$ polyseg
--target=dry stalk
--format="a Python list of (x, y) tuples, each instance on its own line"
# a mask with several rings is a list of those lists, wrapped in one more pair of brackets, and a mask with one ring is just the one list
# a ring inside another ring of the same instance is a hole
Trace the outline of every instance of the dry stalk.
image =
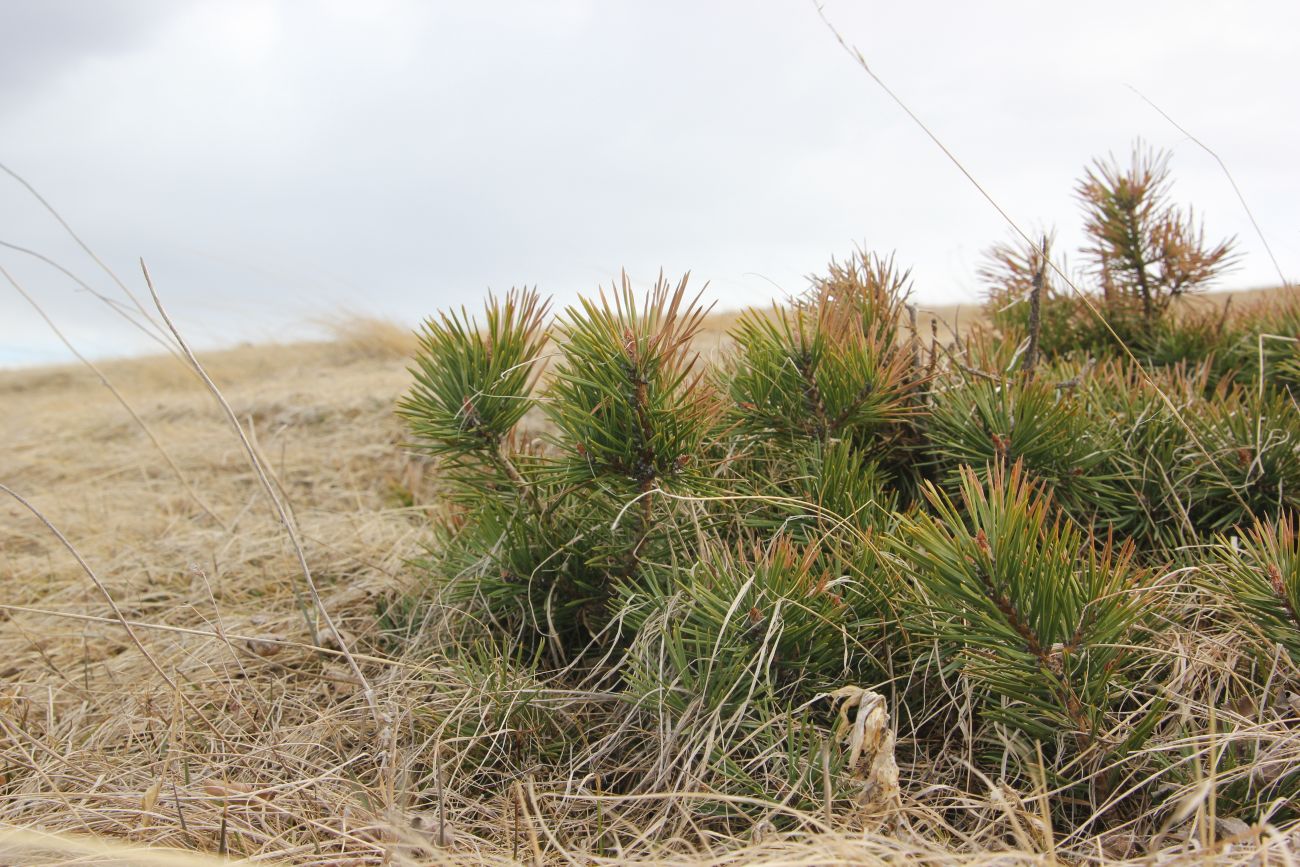
[(313, 603), (362, 688), (379, 733), (383, 733), (389, 723), (379, 709), (374, 690), (349, 649), (345, 638), (334, 622), (320, 595), (307, 561), (304, 548), (293, 517), (270, 480), (267, 470), (231, 407), (183, 338), (168, 314), (158, 294), (145, 264), (141, 259), (142, 272), (154, 304), (193, 370), (197, 373), (221, 408), (239, 439), (263, 489), (270, 500), (292, 544)]
[(0, 272), (20, 295), (31, 305), (70, 352), (97, 377), (145, 434), (188, 494), (205, 514), (212, 518), (222, 529), (228, 532), (230, 528), (199, 495), (154, 432), (101, 369), (78, 351), (41, 307), (4, 267), (0, 265)]

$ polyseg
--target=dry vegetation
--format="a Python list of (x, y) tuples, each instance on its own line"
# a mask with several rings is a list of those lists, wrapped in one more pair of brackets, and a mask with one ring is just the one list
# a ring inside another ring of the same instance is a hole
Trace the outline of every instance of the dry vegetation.
[[(321, 596), (373, 686), (383, 722), (379, 728), (337, 645), (313, 623), (295, 553), (231, 427), (196, 377), (167, 355), (100, 365), (170, 454), (197, 496), (189, 495), (146, 435), (91, 371), (77, 365), (0, 372), (0, 482), (21, 494), (70, 541), (95, 578), (37, 517), (6, 495), (0, 504), (0, 863), (61, 863), (77, 854), (114, 863), (205, 863), (124, 846), (122, 841), (301, 864), (502, 862), (529, 856), (534, 838), (555, 858), (545, 823), (564, 821), (556, 791), (536, 788), (522, 818), (509, 790), (497, 801), (469, 803), (448, 785), (444, 826), (427, 806), (438, 744), (419, 725), (420, 716), (503, 698), (448, 664), (442, 649), (387, 640), (379, 631), (388, 605), (421, 594), (421, 576), (406, 563), (420, 554), (435, 510), (428, 461), (409, 452), (393, 406), (409, 385), (410, 332), (388, 322), (362, 318), (338, 324), (334, 343), (239, 348), (203, 358), (291, 504)], [(849, 850), (851, 841), (827, 838), (797, 844), (810, 855)], [(734, 316), (717, 314), (700, 345), (719, 346)], [(763, 857), (785, 857), (793, 850), (775, 843)], [(123, 627), (105, 593), (129, 623), (139, 648)], [(469, 751), (471, 736), (440, 748)], [(475, 734), (490, 743), (500, 734), (485, 728)], [(908, 846), (883, 840), (882, 852)], [(180, 688), (172, 691), (154, 663)]]
[(861, 250), (778, 311), (710, 316), (663, 280), (643, 298), (628, 283), (551, 319), (533, 292), (488, 301), (483, 321), (444, 315), (416, 336), (378, 319), (337, 320), (333, 342), (235, 349), (188, 362), (180, 337), (153, 323), (176, 356), (0, 373), (0, 858), (4, 863), (313, 864), (582, 863), (1292, 863), (1299, 848), (1300, 542), (1293, 531), (1300, 475), (1296, 290), (1251, 299), (1192, 297), (1232, 260), (1231, 242), (1208, 247), (1189, 218), (1164, 200), (1163, 162), (1136, 158), (1131, 170), (1101, 170), (1080, 187), (1096, 266), (1086, 302), (1049, 275), (1049, 246), (994, 248), (988, 311), (909, 308), (907, 273)]
[[(3, 823), (216, 851), (222, 834), (231, 853), (273, 852), (283, 858), (375, 852), (367, 826), (388, 821), (359, 783), (376, 764), (376, 733), (352, 677), (335, 652), (314, 650), (296, 559), (232, 431), (196, 379), (170, 357), (107, 364), (105, 370), (172, 454), (204, 504), (188, 496), (147, 438), (93, 375), (76, 367), (4, 373), (0, 382), (5, 421), (0, 449), (3, 482), (26, 496), (75, 546), (129, 622), (143, 647), (181, 688), (173, 692), (122, 628), (105, 597), (51, 532), (9, 497), (1, 508), (0, 567), (5, 587), (2, 631)], [(376, 609), (403, 584), (403, 560), (416, 552), (427, 516), (404, 502), (423, 501), (424, 463), (403, 453), (391, 408), (407, 377), (395, 356), (365, 357), (339, 345), (236, 349), (213, 358), (213, 373), (275, 473), (276, 483), (293, 504), (316, 581), (345, 634), (382, 655), (375, 633)], [(409, 715), (439, 676), (398, 663), (371, 668), (394, 682), (384, 689), (386, 705)], [(408, 693), (395, 682), (429, 679)]]
[[(781, 833), (761, 822), (747, 838), (653, 835), (670, 824), (666, 812), (610, 797), (606, 803), (581, 780), (538, 778), (527, 766), (491, 797), (463, 795), (474, 781), (474, 757), (503, 746), (492, 708), (518, 701), (565, 702), (535, 684), (498, 682), (489, 663), (476, 672), (448, 648), (384, 634), (390, 607), (422, 594), (421, 577), (406, 562), (419, 555), (435, 510), (428, 462), (406, 450), (393, 405), (410, 383), (404, 359), (412, 344), (402, 328), (360, 319), (330, 344), (242, 348), (212, 355), (207, 365), (291, 504), (321, 596), (374, 690), (375, 714), (332, 638), (312, 615), (294, 552), (231, 428), (196, 378), (174, 358), (114, 362), (103, 368), (174, 458), (198, 496), (188, 496), (150, 441), (91, 372), (73, 366), (0, 373), (0, 480), (24, 496), (72, 543), (95, 579), (39, 520), (11, 498), (0, 504), (0, 656), (4, 688), (0, 698), (0, 857), (7, 863), (208, 863), (181, 850), (221, 852), (255, 861), (309, 864), (619, 861), (620, 851), (592, 849), (596, 822), (630, 843), (626, 855), (685, 863), (999, 863), (1143, 857), (1138, 841), (1121, 833), (1056, 841), (1036, 795), (978, 775), (905, 764), (902, 802), (892, 830), (867, 830), (841, 818), (801, 813)], [(1285, 860), (1295, 844), (1267, 828), (1234, 826), (1206, 835), (1204, 797), (1172, 829), (1163, 844), (1183, 857), (1256, 864), (1266, 850)], [(1188, 681), (1211, 676), (1237, 648), (1201, 646), (1189, 660)], [(719, 346), (734, 317), (719, 316), (706, 325), (702, 348)], [(969, 814), (961, 829), (948, 825), (933, 811), (936, 802)], [(588, 694), (577, 706), (589, 714), (607, 698)], [(656, 823), (640, 839), (633, 824), (646, 818)], [(455, 730), (427, 725), (434, 718), (459, 721)], [(666, 792), (648, 799), (669, 802), (692, 794)]]

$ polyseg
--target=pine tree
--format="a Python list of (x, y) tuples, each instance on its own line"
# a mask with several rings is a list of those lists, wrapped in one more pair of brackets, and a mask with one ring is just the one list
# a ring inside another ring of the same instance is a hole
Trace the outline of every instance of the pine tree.
[[(909, 290), (908, 273), (899, 271), (891, 260), (860, 252), (843, 264), (832, 260), (828, 276), (812, 278), (812, 289), (791, 306), (743, 313), (732, 333), (736, 349), (722, 376), (729, 399), (728, 417), (742, 454), (764, 463), (746, 474), (770, 481), (799, 474), (801, 466), (836, 443), (845, 442), (857, 457), (905, 489), (915, 486), (917, 467), (911, 456), (918, 439), (913, 422), (920, 405), (925, 373), (916, 363), (916, 354), (899, 340), (900, 319)], [(756, 489), (771, 493), (792, 492), (788, 485), (772, 487), (765, 482)]]
[(1185, 211), (1170, 202), (1169, 155), (1138, 145), (1134, 147), (1130, 164), (1125, 168), (1116, 159), (1093, 161), (1075, 190), (1085, 212), (1084, 229), (1091, 243), (1084, 251), (1096, 268), (1109, 314), (1132, 306), (1140, 310), (1143, 323), (1149, 326), (1167, 310), (1171, 302), (1210, 283), (1233, 263), (1233, 239), (1209, 245), (1191, 209)]
[[(1082, 207), (1087, 244), (1081, 250), (1086, 268), (1070, 277), (1071, 287), (1056, 276), (1068, 272), (1064, 258), (1056, 262), (1044, 256), (1042, 244), (997, 243), (988, 250), (979, 275), (987, 290), (986, 308), (992, 322), (1007, 338), (1022, 341), (1028, 333), (1028, 302), (1035, 279), (1043, 281), (1039, 337), (1042, 350), (1049, 355), (1080, 353), (1091, 355), (1125, 354), (1121, 345), (1149, 364), (1168, 364), (1229, 355), (1236, 335), (1224, 329), (1226, 317), (1211, 310), (1199, 315), (1166, 316), (1176, 299), (1204, 290), (1236, 264), (1235, 239), (1209, 243), (1193, 212), (1172, 203), (1169, 155), (1137, 144), (1127, 166), (1113, 159), (1093, 161), (1075, 187), (1076, 197)], [(1222, 374), (1231, 366), (1224, 357)]]
[(985, 482), (971, 469), (961, 471), (959, 501), (932, 487), (926, 491), (933, 513), (912, 515), (903, 522), (904, 558), (918, 591), (914, 603), (917, 632), (935, 643), (939, 660), (946, 669), (961, 672), (977, 686), (984, 716), (1010, 726), (1070, 756), (1088, 751), (1096, 762), (1135, 747), (1146, 730), (1117, 713), (1129, 697), (1129, 672), (1136, 660), (1129, 648), (1140, 644), (1158, 600), (1133, 562), (1133, 546), (1086, 538), (1071, 522), (1053, 517), (1049, 497), (1029, 480), (1020, 464), (997, 463)]

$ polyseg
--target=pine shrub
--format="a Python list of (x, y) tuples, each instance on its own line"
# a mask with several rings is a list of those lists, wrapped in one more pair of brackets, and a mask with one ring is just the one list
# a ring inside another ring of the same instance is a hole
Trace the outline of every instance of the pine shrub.
[(1202, 409), (1209, 369), (1206, 364), (1190, 368), (1179, 365), (1151, 373), (1114, 359), (1100, 364), (1084, 384), (1086, 400), (1099, 428), (1112, 436), (1106, 459), (1106, 475), (1114, 481), (1114, 498), (1110, 526), (1119, 536), (1135, 541), (1140, 559), (1155, 565), (1171, 560), (1176, 550), (1195, 541), (1197, 528), (1192, 522), (1187, 503), (1188, 467), (1196, 464), (1188, 420)]
[(1213, 587), (1232, 603), (1235, 612), (1260, 630), (1268, 643), (1285, 648), (1293, 667), (1300, 669), (1300, 539), (1294, 513), (1287, 513), (1269, 521), (1258, 521), (1238, 539), (1221, 538), (1218, 548), (1223, 567), (1210, 573), (1216, 578)]
[[(1034, 785), (1043, 771), (1062, 798), (1051, 814), (1066, 827), (1154, 809), (1166, 793), (1190, 785), (1198, 729), (1172, 707), (1240, 702), (1278, 679), (1300, 686), (1294, 662), (1300, 649), (1300, 558), (1293, 516), (1300, 508), (1300, 414), (1289, 390), (1294, 343), (1273, 342), (1261, 377), (1242, 347), (1290, 321), (1286, 305), (1241, 315), (1174, 315), (1172, 300), (1203, 285), (1229, 261), (1228, 246), (1206, 248), (1164, 199), (1163, 163), (1138, 161), (1131, 170), (1093, 171), (1086, 190), (1098, 278), (1106, 290), (1091, 299), (1126, 345), (1048, 277), (1045, 249), (1000, 258), (1004, 305), (991, 330), (924, 347), (910, 327), (908, 272), (864, 251), (835, 262), (790, 303), (741, 315), (717, 364), (705, 365), (693, 347), (708, 311), (683, 280), (636, 291), (628, 278), (550, 319), (536, 291), (489, 298), (481, 319), (460, 311), (429, 320), (421, 331), (410, 394), (399, 405), (416, 447), (436, 458), (444, 508), (424, 564), (445, 614), (438, 619), (458, 676), (519, 698), (474, 697), (475, 718), (440, 716), (429, 724), (468, 742), (488, 728), (497, 734), (458, 760), (484, 767), (484, 786), (510, 780), (510, 763), (544, 767), (627, 794), (688, 790), (700, 796), (664, 809), (700, 833), (733, 834), (791, 811), (845, 808), (863, 793), (839, 741), (834, 697), (864, 687), (888, 692), (907, 763), (919, 777), (949, 754), (955, 737), (976, 771)], [(1241, 769), (1288, 738), (1288, 717), (1274, 714), (1265, 731), (1225, 716), (1224, 806), (1251, 815), (1300, 775), (1256, 779)], [(1198, 645), (1284, 647), (1292, 666), (1265, 674), (1261, 653), (1228, 654), (1211, 677), (1188, 656)], [(1036, 358), (1016, 294), (1042, 291)], [(1132, 789), (1131, 810), (1107, 799), (1123, 786)], [(564, 737), (582, 719), (581, 749)], [(1208, 632), (1179, 626), (1190, 613)]]
[(842, 440), (879, 466), (886, 461), (901, 480), (914, 474), (907, 453), (913, 438), (911, 422), (916, 410), (923, 372), (917, 368), (915, 355), (899, 342), (899, 321), (909, 289), (907, 275), (896, 270), (892, 261), (860, 252), (843, 264), (832, 261), (828, 277), (814, 278), (810, 292), (790, 307), (743, 313), (734, 330), (736, 353), (724, 376), (736, 438), (742, 445), (775, 444), (777, 459)]
[(1113, 158), (1093, 161), (1074, 188), (1083, 212), (1083, 229), (1088, 242), (1080, 251), (1086, 266), (1066, 283), (1056, 277), (1066, 272), (1064, 259), (1052, 264), (1040, 248), (1017, 244), (998, 244), (989, 249), (980, 275), (987, 289), (991, 322), (1009, 339), (1021, 340), (1027, 332), (1028, 300), (1037, 279), (1041, 286), (1040, 346), (1047, 355), (1082, 353), (1095, 356), (1131, 354), (1149, 364), (1164, 365), (1228, 354), (1233, 342), (1224, 330), (1224, 317), (1211, 313), (1188, 313), (1175, 307), (1175, 303), (1210, 286), (1236, 263), (1234, 239), (1209, 243), (1193, 211), (1172, 204), (1169, 155), (1137, 144), (1127, 166)]
[(1051, 516), (1050, 498), (1030, 481), (1020, 464), (996, 463), (985, 481), (967, 467), (960, 474), (960, 500), (932, 488), (927, 492), (932, 511), (905, 520), (902, 532), (909, 571), (918, 588), (915, 619), (917, 632), (933, 641), (945, 666), (971, 679), (979, 689), (985, 719), (1003, 723), (1069, 756), (1087, 750), (1102, 758), (1137, 747), (1145, 729), (1119, 722), (1115, 714), (1129, 699), (1129, 678), (1135, 659), (1130, 647), (1141, 644), (1158, 599), (1148, 587), (1148, 577), (1133, 564), (1133, 546), (1086, 537), (1072, 522)]
[(1266, 520), (1300, 509), (1300, 410), (1289, 394), (1262, 392), (1253, 388), (1229, 387), (1225, 385), (1210, 399), (1203, 402), (1195, 420), (1200, 446), (1188, 483), (1186, 496), (1194, 519), (1207, 531), (1222, 532), (1236, 526), (1247, 526), (1257, 519)]
[(1180, 208), (1169, 201), (1170, 177), (1167, 154), (1138, 146), (1134, 147), (1130, 164), (1124, 167), (1116, 159), (1094, 161), (1076, 187), (1076, 194), (1085, 212), (1084, 229), (1091, 244), (1083, 251), (1094, 266), (1106, 301), (1126, 304), (1140, 310), (1143, 323), (1150, 326), (1169, 309), (1171, 302), (1210, 283), (1233, 263), (1233, 240), (1208, 245), (1192, 211)]
[(1041, 377), (1036, 379), (1012, 378), (1001, 380), (965, 374), (935, 391), (926, 424), (933, 465), (943, 488), (954, 494), (963, 489), (965, 473), (974, 472), (984, 483), (990, 480), (992, 471), (998, 464), (1020, 462), (1026, 475), (1051, 488), (1057, 505), (1087, 527), (1102, 521), (1118, 511), (1116, 480), (1108, 465), (1113, 446), (1108, 440), (1109, 429), (1101, 427), (1076, 396)]
[(1257, 303), (1240, 314), (1232, 340), (1226, 354), (1240, 381), (1244, 383), (1262, 383), (1267, 388), (1295, 393), (1300, 392), (1300, 293), (1292, 285), (1280, 297)]

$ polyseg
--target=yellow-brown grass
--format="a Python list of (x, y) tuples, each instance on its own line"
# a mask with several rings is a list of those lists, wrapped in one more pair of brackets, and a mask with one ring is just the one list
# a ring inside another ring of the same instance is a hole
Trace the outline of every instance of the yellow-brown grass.
[[(466, 800), (449, 786), (439, 814), (428, 808), (429, 792), (439, 789), (440, 764), (466, 744), (433, 739), (420, 720), (474, 705), (483, 689), (433, 647), (385, 641), (377, 618), (393, 600), (419, 592), (419, 571), (411, 568), (436, 509), (429, 463), (407, 451), (392, 407), (408, 383), (404, 357), (412, 344), (403, 329), (361, 321), (332, 343), (240, 348), (204, 358), (294, 510), (322, 598), (375, 689), (381, 717), (376, 721), (331, 636), (321, 633), (308, 605), (294, 554), (232, 431), (192, 373), (170, 357), (122, 361), (101, 366), (163, 443), (213, 515), (187, 494), (140, 429), (91, 372), (73, 366), (0, 372), (0, 481), (28, 499), (73, 544), (131, 625), (142, 646), (180, 687), (173, 692), (128, 634), (86, 572), (41, 522), (12, 498), (0, 498), (0, 856), (2, 863), (200, 863), (174, 850), (222, 851), (263, 862), (307, 864), (617, 862), (620, 854), (576, 850), (564, 823), (578, 820), (561, 787), (535, 792), (524, 768), (517, 788), (490, 802)], [(737, 840), (650, 840), (631, 855), (680, 863), (1051, 863), (1052, 840), (1032, 809), (992, 795), (949, 792), (989, 816), (987, 833), (942, 839), (810, 829)], [(1257, 831), (1199, 856), (1241, 862), (1289, 846)], [(1141, 854), (1122, 838), (1091, 841), (1096, 860)], [(716, 315), (701, 348), (716, 351), (734, 315)]]

